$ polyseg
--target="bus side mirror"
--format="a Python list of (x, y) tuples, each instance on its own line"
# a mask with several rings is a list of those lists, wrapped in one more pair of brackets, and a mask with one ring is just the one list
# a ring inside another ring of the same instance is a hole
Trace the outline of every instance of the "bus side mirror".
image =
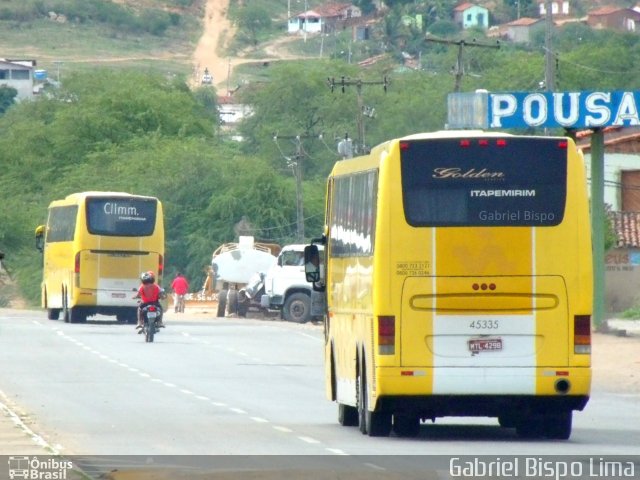
[(35, 233), (35, 245), (37, 249), (41, 252), (43, 252), (44, 248), (44, 240), (45, 226), (41, 225), (36, 228)]
[(304, 250), (304, 256), (305, 274), (307, 282), (313, 282), (311, 283), (319, 282), (321, 278), (320, 271), (320, 257), (318, 247), (315, 245), (307, 245)]

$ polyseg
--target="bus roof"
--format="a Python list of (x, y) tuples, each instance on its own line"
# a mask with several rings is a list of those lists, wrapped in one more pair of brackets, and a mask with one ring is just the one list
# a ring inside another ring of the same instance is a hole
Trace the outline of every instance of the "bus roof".
[(73, 203), (79, 202), (83, 200), (88, 197), (121, 197), (123, 198), (128, 197), (132, 197), (150, 199), (156, 199), (156, 197), (141, 195), (132, 194), (125, 192), (97, 191), (88, 191), (84, 192), (78, 192), (67, 195), (64, 199), (55, 200), (51, 203), (63, 202), (64, 203), (74, 202)]

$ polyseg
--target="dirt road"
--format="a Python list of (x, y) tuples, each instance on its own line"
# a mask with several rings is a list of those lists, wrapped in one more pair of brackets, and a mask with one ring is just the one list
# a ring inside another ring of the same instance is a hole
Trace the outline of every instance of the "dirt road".
[[(236, 66), (243, 63), (265, 60), (246, 57), (226, 57), (223, 53), (235, 33), (235, 29), (227, 16), (229, 5), (229, 0), (207, 0), (204, 22), (204, 32), (197, 45), (193, 55), (194, 73), (193, 86), (199, 85), (203, 73), (206, 67), (213, 76), (213, 82), (218, 88), (219, 94), (224, 94), (227, 89), (227, 78)], [(305, 57), (288, 53), (281, 47), (285, 44), (296, 39), (296, 36), (283, 36), (268, 44), (263, 46), (266, 53), (275, 59), (300, 59)]]
[(233, 59), (224, 58), (219, 55), (219, 51), (225, 47), (234, 34), (234, 27), (228, 19), (227, 14), (229, 4), (229, 0), (207, 0), (205, 11), (204, 26), (204, 32), (197, 45), (193, 57), (194, 69), (197, 73), (195, 80), (198, 83), (205, 68), (213, 75), (213, 80), (216, 85), (224, 85), (226, 81), (229, 70), (234, 64)]

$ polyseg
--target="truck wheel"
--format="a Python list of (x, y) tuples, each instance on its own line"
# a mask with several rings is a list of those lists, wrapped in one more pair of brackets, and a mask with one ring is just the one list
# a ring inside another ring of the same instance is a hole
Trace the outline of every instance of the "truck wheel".
[(231, 316), (232, 315), (237, 315), (238, 311), (238, 294), (237, 290), (230, 289), (227, 294), (227, 314)]
[(221, 290), (218, 294), (218, 300), (217, 317), (225, 317), (226, 304), (227, 300), (227, 290)]
[(311, 308), (309, 295), (297, 292), (289, 296), (286, 301), (283, 308), (283, 316), (285, 320), (300, 323), (304, 323), (309, 321), (311, 317), (310, 312)]

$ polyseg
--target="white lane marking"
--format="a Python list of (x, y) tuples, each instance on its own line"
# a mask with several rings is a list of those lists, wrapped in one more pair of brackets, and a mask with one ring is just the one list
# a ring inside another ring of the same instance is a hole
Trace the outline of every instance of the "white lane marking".
[(311, 437), (305, 436), (298, 436), (299, 439), (307, 443), (312, 444), (316, 444), (321, 443), (320, 441), (315, 439)]
[(280, 426), (274, 425), (276, 426), (273, 426), (274, 429), (285, 433), (291, 433), (292, 431), (292, 430), (286, 427)]
[[(27, 435), (31, 437), (32, 441), (43, 448), (49, 451), (54, 455), (60, 455), (60, 452), (63, 448), (59, 444), (55, 447), (50, 444), (42, 437), (29, 428), (22, 420), (18, 414), (11, 409), (2, 401), (0, 401), (0, 410), (9, 416), (14, 424)], [(0, 390), (0, 396), (4, 401), (8, 401), (8, 398), (4, 392)]]
[[(187, 389), (182, 389), (172, 383), (163, 381), (157, 378), (153, 378), (147, 373), (111, 358), (87, 346), (62, 332), (58, 330), (58, 334), (86, 350), (90, 351), (104, 359), (142, 377), (149, 378), (152, 382), (161, 383), (170, 388), (178, 388), (181, 392), (201, 400), (210, 401), (212, 405), (220, 407), (227, 407), (229, 411), (244, 415), (249, 413), (242, 409), (234, 407), (228, 407), (226, 403), (213, 401), (209, 397), (197, 394)], [(231, 347), (225, 347), (226, 351), (245, 357), (249, 357), (252, 360), (259, 363), (264, 363), (260, 358), (252, 357), (248, 354), (237, 350)], [(309, 436), (300, 435), (297, 438), (309, 444), (321, 444), (321, 441)], [(293, 433), (292, 429), (283, 426), (273, 425), (272, 427), (276, 430), (285, 433)], [(349, 455), (340, 449), (326, 447), (325, 450), (337, 455)], [(257, 423), (271, 423), (267, 419), (255, 416), (249, 418)], [(372, 468), (383, 469), (373, 464), (366, 464)], [(188, 337), (192, 337), (188, 333), (182, 332), (183, 336)], [(209, 342), (199, 341), (199, 343), (211, 345)], [(317, 338), (310, 335), (302, 334), (310, 338)], [(214, 345), (214, 348), (224, 348), (219, 345)], [(289, 370), (291, 367), (284, 366), (283, 368)], [(48, 446), (49, 449), (54, 450), (52, 446)]]
[(370, 468), (377, 470), (382, 470), (380, 471), (386, 470), (385, 468), (372, 463), (364, 463), (362, 464)]
[(326, 448), (325, 450), (331, 453), (338, 455), (350, 455), (340, 449), (334, 448)]

